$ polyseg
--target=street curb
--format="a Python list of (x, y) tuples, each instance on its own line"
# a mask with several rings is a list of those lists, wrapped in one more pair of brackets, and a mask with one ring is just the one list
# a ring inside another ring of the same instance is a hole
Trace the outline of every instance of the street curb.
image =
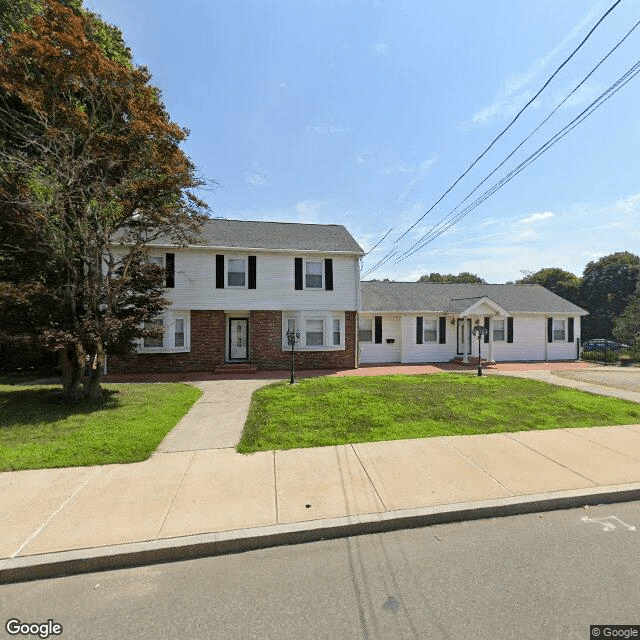
[(640, 500), (640, 482), (603, 487), (545, 493), (455, 504), (291, 523), (109, 546), (20, 557), (0, 560), (0, 584), (4, 584), (79, 574), (215, 556), (273, 547), (403, 529), (470, 520), (509, 516), (602, 504)]

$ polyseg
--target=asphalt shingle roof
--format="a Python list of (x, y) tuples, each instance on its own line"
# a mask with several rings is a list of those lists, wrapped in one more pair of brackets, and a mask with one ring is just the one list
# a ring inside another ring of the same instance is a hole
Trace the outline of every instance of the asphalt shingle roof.
[(333, 225), (254, 221), (245, 221), (221, 219), (210, 219), (205, 222), (202, 230), (200, 246), (253, 249), (357, 253), (364, 254), (363, 250), (343, 225)]
[(361, 310), (365, 312), (369, 311), (388, 312), (422, 312), (455, 313), (465, 310), (484, 295), (511, 313), (532, 313), (536, 312), (553, 313), (587, 313), (582, 309), (539, 285), (442, 283), (362, 281), (361, 286)]

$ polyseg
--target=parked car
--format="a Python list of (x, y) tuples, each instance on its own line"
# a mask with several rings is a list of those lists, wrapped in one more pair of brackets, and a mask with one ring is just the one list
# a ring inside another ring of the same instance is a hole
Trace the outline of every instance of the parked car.
[(607, 339), (591, 339), (584, 342), (582, 346), (583, 351), (618, 351), (624, 349), (629, 349), (628, 345)]

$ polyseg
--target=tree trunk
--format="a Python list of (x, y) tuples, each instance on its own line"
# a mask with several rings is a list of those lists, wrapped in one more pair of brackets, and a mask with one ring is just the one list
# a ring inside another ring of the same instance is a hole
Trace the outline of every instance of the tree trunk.
[(88, 381), (85, 384), (85, 396), (92, 402), (96, 402), (102, 398), (102, 390), (101, 383), (103, 374), (104, 352), (102, 345), (98, 345), (97, 353), (91, 357), (90, 373)]
[(80, 362), (79, 351), (74, 345), (60, 351), (60, 364), (62, 373), (63, 397), (67, 402), (79, 402), (83, 397), (83, 391), (81, 385), (82, 367)]

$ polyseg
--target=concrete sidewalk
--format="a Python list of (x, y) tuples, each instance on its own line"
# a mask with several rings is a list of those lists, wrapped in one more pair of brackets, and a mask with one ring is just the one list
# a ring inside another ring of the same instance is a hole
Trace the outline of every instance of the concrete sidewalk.
[[(640, 425), (404, 440), (240, 455), (229, 445), (240, 436), (252, 390), (272, 380), (199, 381), (204, 395), (148, 461), (133, 464), (0, 473), (0, 503), (4, 508), (0, 527), (0, 583), (49, 576), (218, 554), (276, 545), (472, 518), (506, 515), (640, 498)], [(585, 382), (558, 378), (549, 371), (528, 371), (526, 376), (584, 389)], [(599, 394), (618, 395), (640, 402), (640, 393), (593, 385)]]

